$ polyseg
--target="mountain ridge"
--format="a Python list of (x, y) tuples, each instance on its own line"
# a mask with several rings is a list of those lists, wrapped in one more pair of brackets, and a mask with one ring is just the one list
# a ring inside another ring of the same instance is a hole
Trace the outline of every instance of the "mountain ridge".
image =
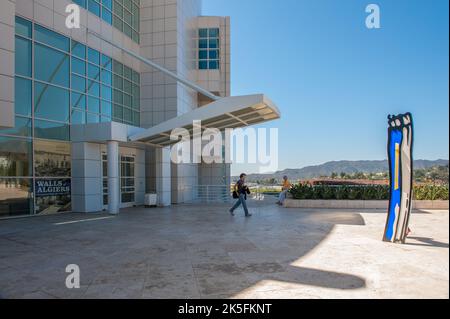
[[(340, 173), (352, 174), (360, 172), (365, 173), (382, 173), (388, 171), (388, 160), (365, 160), (353, 161), (343, 160), (341, 161), (332, 161), (317, 165), (308, 166), (296, 169), (286, 169), (272, 173), (262, 174), (249, 174), (247, 178), (248, 181), (253, 181), (274, 178), (279, 180), (285, 175), (289, 176), (289, 178), (293, 180), (298, 179), (309, 179), (324, 176), (329, 176), (333, 173), (341, 174)], [(436, 166), (446, 166), (449, 164), (449, 160), (442, 159), (432, 160), (424, 160), (420, 159), (413, 162), (414, 169), (424, 169)]]

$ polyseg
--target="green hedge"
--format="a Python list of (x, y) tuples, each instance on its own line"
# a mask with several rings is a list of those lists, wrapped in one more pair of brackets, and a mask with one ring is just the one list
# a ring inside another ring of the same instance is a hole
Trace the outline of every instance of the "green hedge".
[[(389, 200), (389, 186), (385, 185), (344, 186), (315, 185), (305, 184), (296, 184), (290, 191), (294, 199), (315, 200), (323, 199), (324, 200)], [(420, 185), (418, 186), (414, 186), (414, 198), (418, 200), (449, 200), (449, 190), (448, 185)]]

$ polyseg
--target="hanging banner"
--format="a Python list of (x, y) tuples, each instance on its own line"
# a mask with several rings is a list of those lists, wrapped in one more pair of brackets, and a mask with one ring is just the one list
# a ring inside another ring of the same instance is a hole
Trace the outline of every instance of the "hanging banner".
[(71, 194), (71, 179), (45, 179), (40, 180), (35, 180), (35, 193), (36, 197), (52, 196), (67, 195)]

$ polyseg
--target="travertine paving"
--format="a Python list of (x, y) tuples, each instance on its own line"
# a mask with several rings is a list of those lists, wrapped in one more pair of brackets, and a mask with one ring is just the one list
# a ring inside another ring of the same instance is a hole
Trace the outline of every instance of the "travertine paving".
[[(225, 206), (207, 205), (187, 205), (153, 209), (137, 208), (123, 210), (119, 216), (111, 217), (106, 214), (67, 214), (0, 221), (0, 297), (5, 298), (449, 298), (449, 211), (415, 212), (412, 216), (412, 235), (407, 245), (388, 244), (381, 241), (386, 216), (383, 210), (356, 211), (284, 209), (268, 203), (251, 203), (253, 217), (246, 219), (240, 211), (234, 218), (229, 215)], [(81, 289), (66, 289), (67, 264), (77, 264), (81, 271)]]

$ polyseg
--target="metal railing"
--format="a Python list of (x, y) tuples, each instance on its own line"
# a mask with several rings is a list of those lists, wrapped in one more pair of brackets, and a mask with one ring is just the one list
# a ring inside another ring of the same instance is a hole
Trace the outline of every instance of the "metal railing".
[[(236, 200), (232, 196), (233, 187), (230, 185), (197, 185), (192, 188), (193, 193), (192, 196), (192, 202), (201, 203), (230, 203)], [(256, 186), (252, 186), (250, 189), (251, 193), (247, 198), (256, 201), (262, 201), (267, 197), (264, 193), (260, 191), (262, 187)]]
[(230, 186), (226, 185), (197, 185), (192, 188), (193, 192), (192, 201), (194, 202), (209, 203), (230, 203), (233, 199), (231, 195), (231, 191)]

